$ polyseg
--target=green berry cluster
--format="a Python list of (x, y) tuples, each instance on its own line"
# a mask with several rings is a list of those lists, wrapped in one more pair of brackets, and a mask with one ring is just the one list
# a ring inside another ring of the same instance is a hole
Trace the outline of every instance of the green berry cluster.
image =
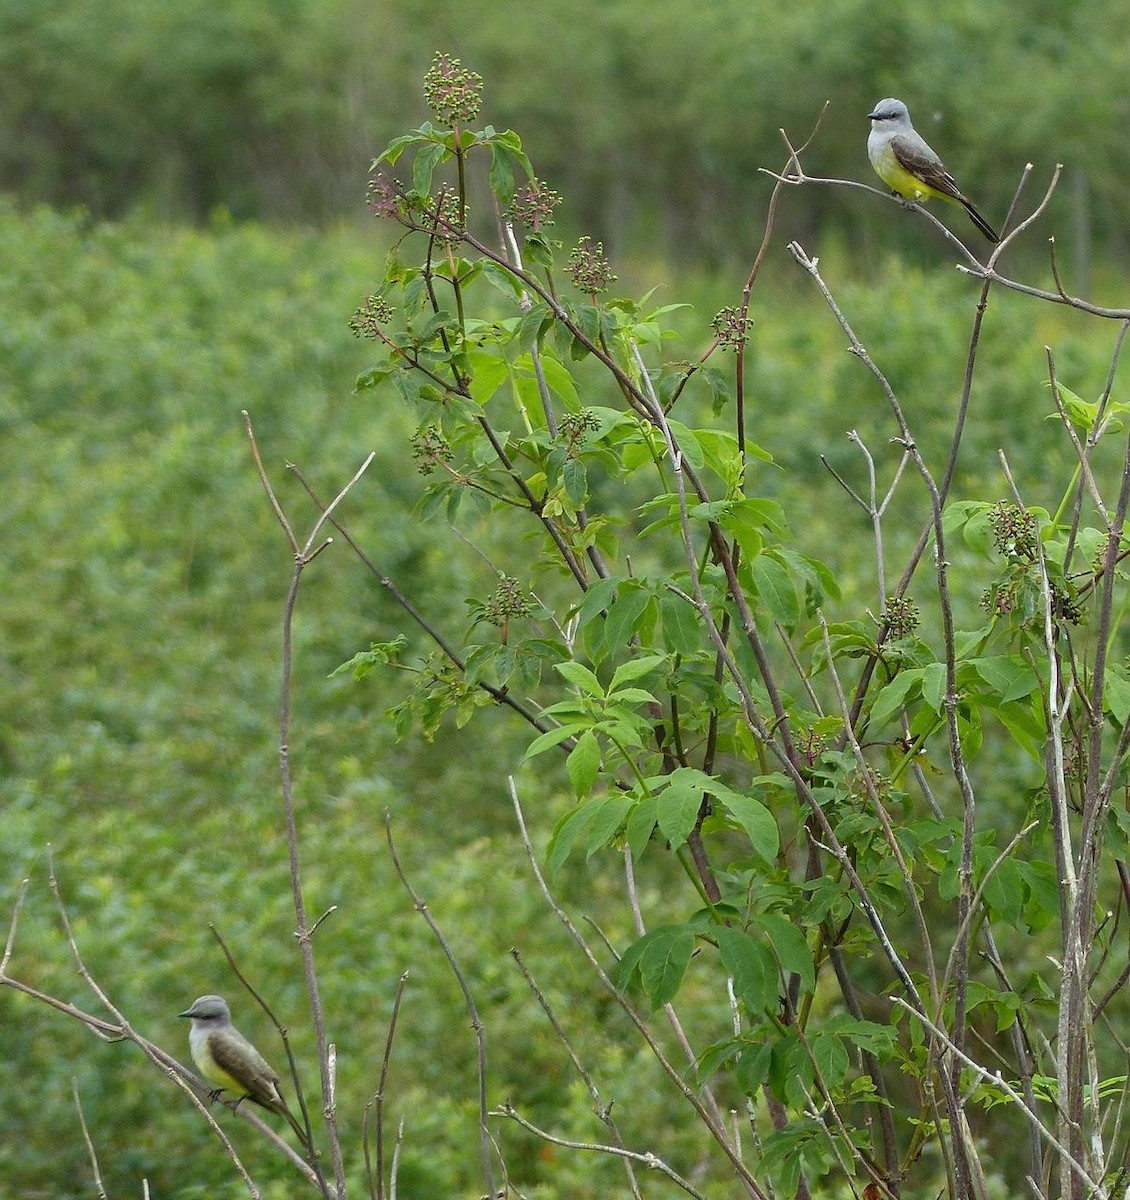
[(426, 102), (438, 119), (450, 124), (474, 121), (481, 109), (483, 80), (481, 75), (462, 67), (461, 61), (444, 53), (437, 53), (424, 79), (424, 93)]
[(594, 296), (605, 291), (616, 281), (617, 277), (612, 271), (604, 252), (602, 243), (593, 243), (588, 236), (581, 238), (570, 254), (566, 269), (574, 285), (581, 291)]

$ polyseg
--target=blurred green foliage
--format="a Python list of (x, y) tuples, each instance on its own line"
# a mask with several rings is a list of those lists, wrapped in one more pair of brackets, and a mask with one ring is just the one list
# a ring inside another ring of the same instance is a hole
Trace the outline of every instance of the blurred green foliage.
[[(669, 0), (554, 0), (432, 0), (425, 9), (408, 0), (194, 0), (6, 0), (0, 7), (0, 178), (27, 200), (80, 201), (99, 214), (121, 214), (140, 205), (165, 216), (203, 218), (220, 205), (239, 215), (319, 220), (358, 208), (365, 161), (420, 114), (416, 83), (436, 48), (457, 54), (489, 78), (487, 119), (519, 129), (544, 178), (569, 195), (568, 221), (619, 249), (651, 245), (686, 257), (743, 258), (760, 233), (760, 208), (770, 183), (757, 169), (785, 164), (780, 127), (799, 145), (828, 100), (830, 106), (806, 162), (811, 174), (872, 180), (864, 155), (867, 111), (880, 96), (898, 94), (982, 209), (1001, 220), (1026, 162), (1035, 163), (1034, 190), (1042, 190), (1057, 160), (1068, 169), (1051, 214), (1067, 254), (1081, 271), (1099, 250), (1124, 258), (1128, 249), (1119, 206), (1130, 185), (1126, 91), (1113, 84), (1130, 70), (1130, 16), (1119, 0), (1055, 0), (1019, 8), (1008, 0), (958, 0), (941, 13), (928, 2), (902, 4), (879, 18), (863, 0), (809, 0), (783, 8), (766, 0), (723, 0), (696, 6)], [(792, 233), (834, 228), (874, 252), (877, 231), (898, 223), (866, 199), (824, 188), (805, 188), (787, 207)]]

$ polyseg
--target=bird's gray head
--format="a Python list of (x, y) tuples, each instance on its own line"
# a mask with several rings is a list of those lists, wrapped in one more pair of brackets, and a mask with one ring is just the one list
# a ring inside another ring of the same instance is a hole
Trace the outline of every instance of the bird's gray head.
[(898, 129), (911, 127), (908, 108), (902, 101), (895, 98), (886, 98), (877, 103), (868, 116), (876, 128)]
[(195, 1000), (191, 1007), (177, 1016), (184, 1018), (188, 1018), (216, 1025), (220, 1025), (230, 1022), (230, 1011), (226, 1002), (222, 997), (215, 995), (206, 995)]

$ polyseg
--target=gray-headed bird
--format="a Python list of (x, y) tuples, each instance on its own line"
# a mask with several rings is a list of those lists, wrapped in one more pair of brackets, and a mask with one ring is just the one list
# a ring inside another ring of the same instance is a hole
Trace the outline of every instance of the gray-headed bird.
[(305, 1131), (292, 1114), (279, 1089), (280, 1076), (246, 1038), (234, 1027), (226, 1001), (218, 995), (206, 995), (197, 999), (190, 1008), (177, 1016), (191, 1020), (189, 1039), (191, 1055), (196, 1067), (218, 1093), (224, 1092), (237, 1101), (247, 1098), (267, 1109), (286, 1118), (305, 1146), (307, 1142)]
[(999, 243), (998, 235), (959, 188), (939, 157), (912, 126), (907, 106), (900, 99), (888, 98), (880, 101), (868, 115), (871, 125), (867, 146), (869, 159), (876, 173), (893, 191), (907, 199), (917, 201), (938, 197), (963, 206), (975, 225), (993, 243)]

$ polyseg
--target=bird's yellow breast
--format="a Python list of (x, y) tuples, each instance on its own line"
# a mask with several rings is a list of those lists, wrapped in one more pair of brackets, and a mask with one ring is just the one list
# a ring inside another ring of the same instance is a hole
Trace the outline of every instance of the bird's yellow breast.
[(894, 191), (905, 198), (915, 201), (925, 200), (932, 196), (940, 196), (945, 199), (944, 194), (929, 186), (902, 166), (888, 141), (872, 161), (872, 165), (884, 183)]

